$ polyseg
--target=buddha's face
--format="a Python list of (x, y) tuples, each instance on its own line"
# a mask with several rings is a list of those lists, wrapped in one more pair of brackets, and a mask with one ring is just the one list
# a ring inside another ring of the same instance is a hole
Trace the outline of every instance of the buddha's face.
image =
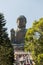
[(26, 24), (24, 20), (20, 19), (22, 20), (18, 20), (17, 23), (18, 27), (21, 28), (25, 27)]

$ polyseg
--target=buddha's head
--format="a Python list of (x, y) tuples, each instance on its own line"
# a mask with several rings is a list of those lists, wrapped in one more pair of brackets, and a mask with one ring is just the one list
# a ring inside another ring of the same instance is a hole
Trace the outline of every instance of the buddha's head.
[(17, 24), (18, 28), (25, 28), (26, 26), (26, 21), (27, 23), (26, 18), (26, 17), (22, 15), (18, 17), (17, 20)]

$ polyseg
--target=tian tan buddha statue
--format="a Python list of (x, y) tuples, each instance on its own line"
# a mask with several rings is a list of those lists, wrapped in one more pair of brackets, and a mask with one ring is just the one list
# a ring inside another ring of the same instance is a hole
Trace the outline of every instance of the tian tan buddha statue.
[(23, 43), (24, 43), (25, 35), (27, 30), (26, 29), (26, 24), (27, 20), (26, 22), (26, 17), (22, 15), (18, 17), (17, 20), (17, 30), (16, 31), (13, 29), (11, 29), (11, 42), (15, 44), (16, 42), (16, 44)]

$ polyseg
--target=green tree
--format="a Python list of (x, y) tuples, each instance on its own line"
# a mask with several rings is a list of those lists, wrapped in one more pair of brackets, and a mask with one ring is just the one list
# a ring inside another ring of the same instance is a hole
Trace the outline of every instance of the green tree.
[[(43, 65), (43, 60), (42, 60), (43, 59), (43, 18), (40, 19), (38, 21), (36, 21), (33, 23), (33, 26), (32, 26), (33, 27), (27, 30), (27, 32), (25, 38), (26, 40), (25, 40), (25, 51), (30, 51), (32, 53), (33, 58), (36, 64), (36, 65)], [(41, 61), (40, 60), (41, 60)], [(41, 61), (42, 61), (42, 62)]]
[(14, 59), (13, 52), (13, 47), (12, 46), (9, 38), (6, 30), (7, 30), (5, 27), (6, 22), (4, 18), (4, 16), (1, 12), (0, 14), (0, 65), (13, 65), (13, 57)]

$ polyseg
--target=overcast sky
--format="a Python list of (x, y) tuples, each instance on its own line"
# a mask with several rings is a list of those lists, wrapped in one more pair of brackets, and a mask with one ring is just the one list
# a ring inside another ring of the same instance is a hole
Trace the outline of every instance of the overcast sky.
[(34, 20), (38, 20), (39, 18), (43, 17), (43, 0), (0, 0), (0, 13), (1, 11), (4, 15), (7, 23), (6, 24), (7, 29), (8, 27), (8, 33), (10, 34), (11, 27), (12, 28), (16, 29), (17, 27), (16, 21), (18, 16), (23, 15), (27, 18), (27, 23), (26, 27), (28, 28), (31, 27)]

